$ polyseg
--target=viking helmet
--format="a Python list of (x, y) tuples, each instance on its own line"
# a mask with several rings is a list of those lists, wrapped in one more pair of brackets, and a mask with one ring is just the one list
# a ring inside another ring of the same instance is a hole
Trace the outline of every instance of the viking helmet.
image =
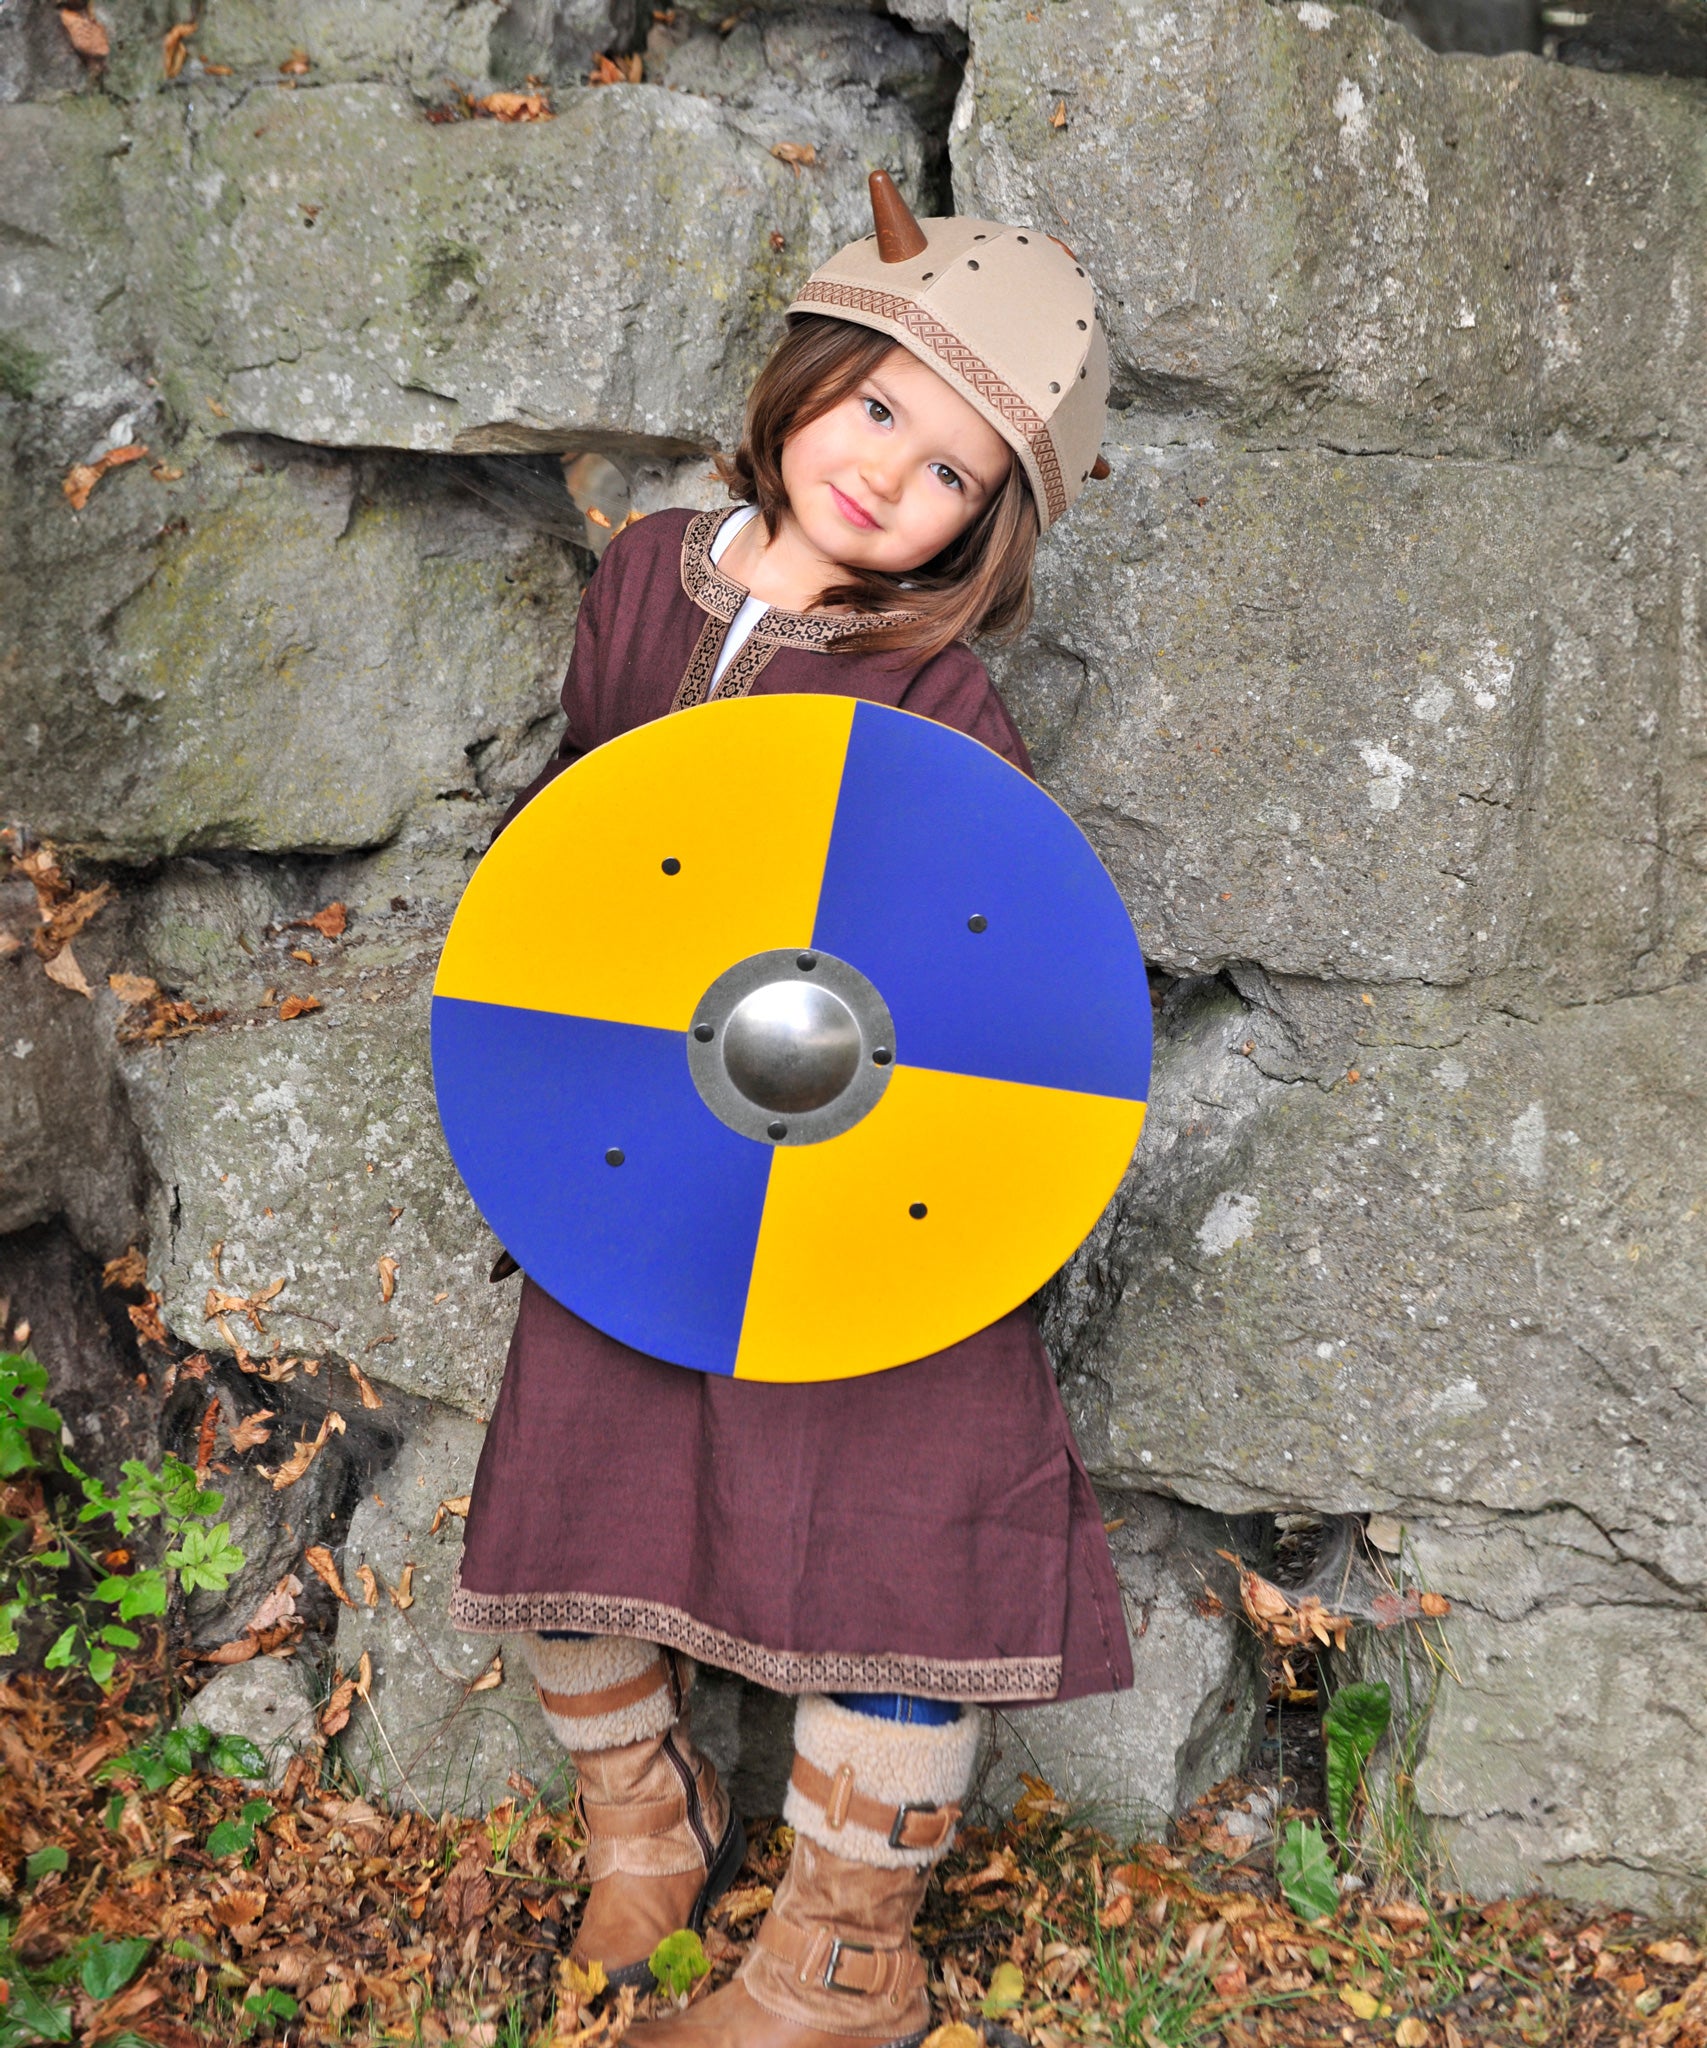
[(935, 371), (972, 404), (1013, 448), (1029, 481), (1044, 530), (1061, 517), (1091, 477), (1109, 473), (1099, 456), (1109, 381), (1107, 346), (1087, 273), (1064, 243), (1037, 231), (964, 217), (914, 219), (887, 171), (870, 174), (875, 232), (841, 250), (809, 277), (788, 312), (829, 315), (885, 333)]

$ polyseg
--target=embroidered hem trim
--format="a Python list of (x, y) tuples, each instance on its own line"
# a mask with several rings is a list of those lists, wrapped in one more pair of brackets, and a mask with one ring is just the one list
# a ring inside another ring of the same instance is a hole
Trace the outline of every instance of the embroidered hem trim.
[(890, 322), (914, 337), (1010, 424), (1023, 439), (1037, 467), (1051, 523), (1062, 516), (1068, 504), (1059, 458), (1044, 418), (949, 326), (907, 298), (865, 287), (813, 279), (802, 288), (797, 302), (831, 305)]
[(713, 686), (711, 682), (728, 626), (715, 612), (708, 615), (670, 709), (678, 711), (712, 699), (722, 700), (745, 695), (781, 643), (766, 636), (763, 623), (753, 631), (738, 650), (721, 679)]
[(468, 1633), (515, 1634), (554, 1629), (636, 1637), (660, 1644), (784, 1694), (881, 1690), (991, 1705), (1052, 1699), (1061, 1686), (1062, 1664), (1060, 1657), (952, 1660), (893, 1654), (799, 1653), (769, 1649), (707, 1626), (682, 1610), (665, 1605), (606, 1596), (563, 1592), (480, 1594), (462, 1587), (459, 1574), (449, 1610), (453, 1626)]
[[(734, 508), (698, 513), (686, 529), (682, 540), (680, 573), (682, 588), (691, 601), (725, 626), (731, 623), (750, 593), (746, 588), (723, 576), (710, 559), (710, 545), (720, 526)], [(819, 653), (835, 643), (868, 631), (877, 623), (889, 625), (912, 614), (897, 611), (875, 612), (829, 611), (798, 613), (771, 607), (754, 631), (748, 644), (761, 639), (772, 647), (786, 646)], [(703, 632), (687, 674), (692, 677), (706, 636)], [(724, 680), (725, 686), (742, 659), (738, 654)], [(717, 696), (741, 694), (720, 685)], [(723, 635), (718, 635), (713, 647), (720, 648)]]

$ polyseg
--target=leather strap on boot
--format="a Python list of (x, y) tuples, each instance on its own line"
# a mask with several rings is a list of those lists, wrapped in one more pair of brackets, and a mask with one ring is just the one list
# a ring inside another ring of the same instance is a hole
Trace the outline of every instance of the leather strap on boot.
[(902, 2005), (926, 1984), (926, 1967), (914, 1946), (886, 1948), (845, 1939), (822, 1924), (810, 1927), (793, 1924), (772, 1910), (762, 1923), (757, 1936), (758, 1945), (791, 1967), (801, 1987), (881, 2000), (894, 2008)]
[(631, 1707), (666, 1689), (672, 1694), (673, 1718), (679, 1717), (684, 1701), (684, 1689), (677, 1661), (671, 1653), (660, 1649), (657, 1662), (634, 1678), (595, 1691), (570, 1694), (554, 1691), (535, 1683), (543, 1707), (554, 1716), (571, 1721), (591, 1719)]
[(807, 1801), (823, 1810), (825, 1827), (835, 1834), (851, 1821), (884, 1837), (892, 1848), (929, 1851), (946, 1850), (964, 1811), (959, 1804), (885, 1804), (858, 1791), (851, 1766), (843, 1764), (832, 1776), (797, 1752), (791, 1771), (791, 1784)]

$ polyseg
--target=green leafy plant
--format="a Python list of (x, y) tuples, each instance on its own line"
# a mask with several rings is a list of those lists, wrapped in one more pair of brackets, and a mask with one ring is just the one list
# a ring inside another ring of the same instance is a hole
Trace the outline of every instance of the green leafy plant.
[(210, 1775), (250, 1778), (266, 1776), (267, 1759), (254, 1743), (241, 1736), (220, 1735), (200, 1724), (187, 1724), (156, 1732), (144, 1744), (106, 1760), (98, 1769), (97, 1778), (104, 1779), (120, 1773), (138, 1776), (147, 1792), (158, 1792), (179, 1779), (200, 1772)]
[(1392, 1710), (1391, 1688), (1385, 1681), (1359, 1681), (1345, 1684), (1336, 1691), (1322, 1722), (1326, 1753), (1326, 1785), (1330, 1818), (1336, 1838), (1343, 1844), (1348, 1842), (1352, 1816), (1366, 1763), (1389, 1726)]
[(672, 1996), (684, 1996), (699, 1979), (709, 1974), (711, 1967), (698, 1934), (689, 1929), (682, 1929), (671, 1934), (658, 1944), (649, 1958), (649, 1967), (658, 1985)]
[[(25, 2048), (25, 2044), (68, 2042), (73, 2039), (72, 2006), (59, 1994), (75, 1980), (92, 2001), (102, 2002), (113, 1997), (135, 1978), (153, 1945), (145, 1939), (108, 1940), (91, 1934), (47, 1966), (25, 1969), (10, 1948), (5, 1924), (0, 1922), (0, 1977), (5, 1979), (10, 1993), (0, 2009), (0, 2048)], [(117, 2048), (135, 2036), (107, 2037), (108, 2048)]]
[(69, 1867), (69, 1854), (61, 1845), (48, 1845), (34, 1852), (25, 1859), (25, 1884), (31, 1888), (46, 1875), (55, 1872), (62, 1872)]
[(1337, 1909), (1339, 1897), (1336, 1867), (1321, 1829), (1313, 1822), (1293, 1820), (1283, 1826), (1275, 1855), (1276, 1877), (1289, 1905), (1303, 1920), (1314, 1921), (1331, 1917)]
[[(43, 1659), (47, 1669), (82, 1668), (104, 1689), (113, 1683), (120, 1653), (140, 1648), (141, 1637), (130, 1623), (166, 1613), (174, 1573), (182, 1590), (225, 1591), (245, 1560), (226, 1522), (213, 1520), (224, 1503), (220, 1492), (203, 1488), (193, 1467), (169, 1455), (157, 1471), (139, 1460), (126, 1461), (116, 1492), (75, 1464), (62, 1449), (62, 1417), (45, 1399), (46, 1371), (33, 1357), (0, 1353), (0, 1480), (10, 1481), (6, 1511), (0, 1511), (0, 1657), (17, 1651), (19, 1623), (31, 1609), (58, 1609), (68, 1618)], [(160, 1564), (121, 1569), (114, 1563), (123, 1551), (91, 1526), (104, 1521), (119, 1538), (131, 1538), (143, 1523), (158, 1523), (165, 1544)], [(92, 1580), (87, 1591), (68, 1591), (67, 1574)]]
[(205, 1846), (208, 1854), (217, 1860), (238, 1853), (248, 1854), (253, 1848), (256, 1827), (273, 1816), (276, 1809), (266, 1799), (256, 1798), (245, 1802), (237, 1816), (217, 1823), (210, 1831)]
[(273, 1987), (250, 1994), (241, 2008), (240, 2029), (242, 2037), (247, 2039), (263, 2029), (271, 2031), (275, 2021), (288, 2021), (296, 2017), (299, 2009), (297, 2001), (286, 1991)]

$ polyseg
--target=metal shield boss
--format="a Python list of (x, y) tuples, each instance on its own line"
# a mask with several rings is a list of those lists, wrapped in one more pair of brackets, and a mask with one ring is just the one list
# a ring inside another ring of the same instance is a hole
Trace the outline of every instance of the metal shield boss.
[(1074, 1252), (1120, 1183), (1143, 1123), (1151, 1054), (1148, 986), (1132, 921), (1094, 851), (1065, 811), (1003, 758), (951, 727), (844, 696), (784, 694), (714, 702), (641, 727), (588, 754), (526, 805), (475, 870), (453, 921), (434, 984), (432, 1043), (438, 1107), (452, 1155), (480, 1212), (529, 1276), (578, 1316), (646, 1354), (701, 1371), (780, 1383), (845, 1378), (906, 1364), (969, 1336), (1021, 1303)]

